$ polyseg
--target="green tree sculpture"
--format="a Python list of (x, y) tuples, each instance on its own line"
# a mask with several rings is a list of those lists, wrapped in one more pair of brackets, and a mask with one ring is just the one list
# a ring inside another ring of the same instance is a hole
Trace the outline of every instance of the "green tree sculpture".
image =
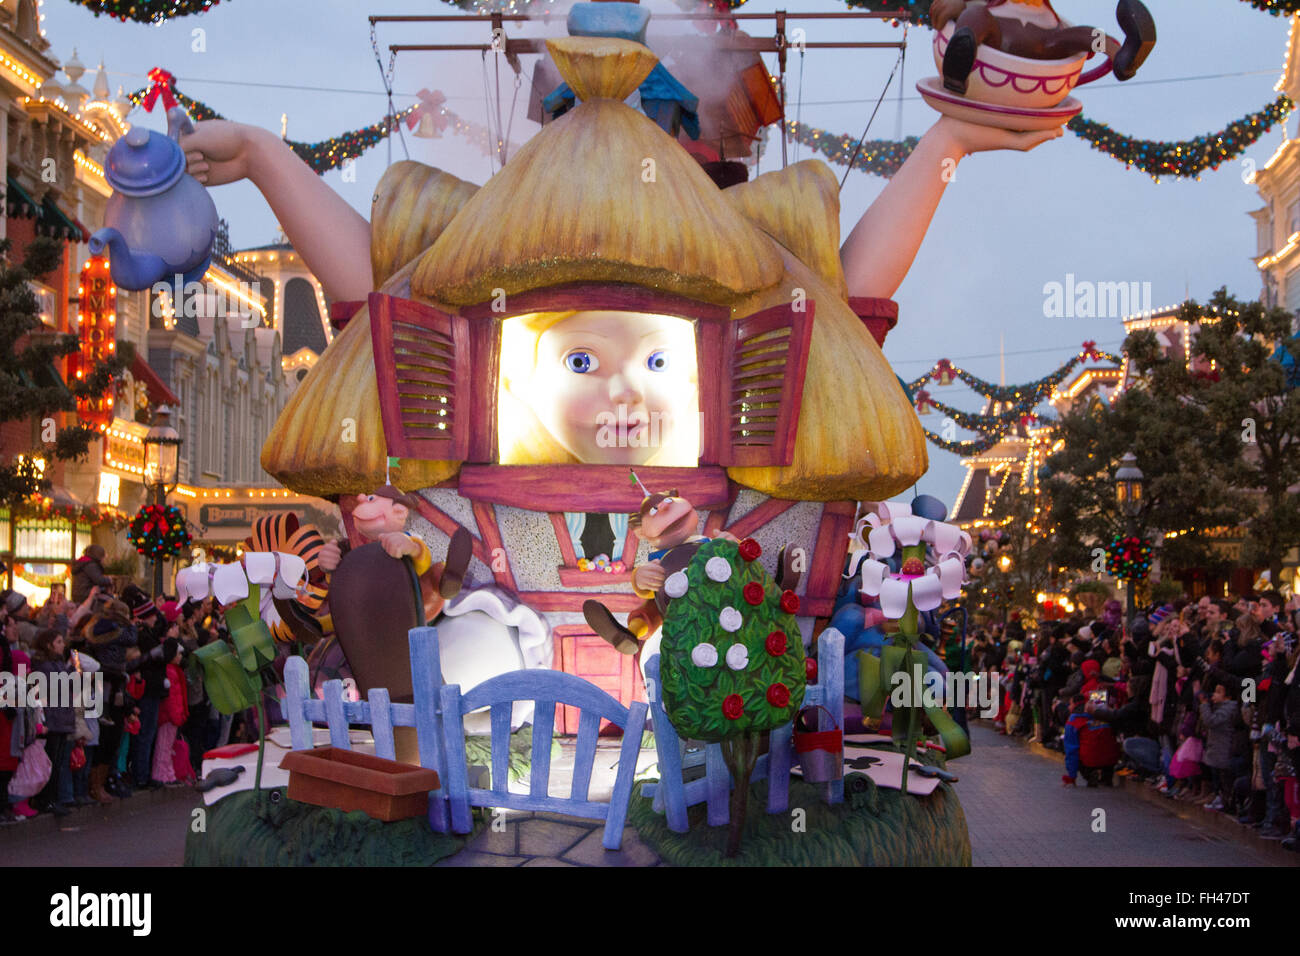
[(663, 703), (670, 720), (680, 736), (720, 744), (734, 783), (730, 804), (730, 826), (727, 857), (738, 853), (745, 820), (750, 780), (760, 748), (762, 734), (791, 721), (801, 705), (805, 690), (805, 656), (795, 616), (799, 600), (793, 593), (779, 591), (757, 559), (762, 550), (751, 538), (739, 544), (716, 538), (701, 545), (686, 568), (669, 576), (663, 588), (670, 601), (665, 612), (660, 656)]

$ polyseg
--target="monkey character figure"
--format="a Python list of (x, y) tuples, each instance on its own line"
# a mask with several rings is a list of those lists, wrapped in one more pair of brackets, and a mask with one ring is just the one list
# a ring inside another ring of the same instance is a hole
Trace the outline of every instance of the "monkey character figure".
[[(408, 534), (403, 530), (411, 512), (417, 506), (414, 498), (387, 483), (373, 494), (359, 495), (352, 515), (354, 526), (366, 543), (378, 541), (388, 555), (396, 559), (406, 556), (411, 558), (425, 594), (426, 616), (430, 621), (441, 608), (443, 601), (459, 593), (472, 553), (472, 541), (467, 531), (458, 527), (449, 544), (445, 564), (435, 564), (428, 546), (418, 537)], [(350, 550), (350, 544), (345, 538), (325, 544), (318, 556), (318, 565), (329, 574), (335, 572)]]
[(1070, 25), (1055, 12), (1049, 0), (935, 0), (929, 12), (935, 30), (942, 30), (947, 23), (955, 21), (955, 30), (944, 54), (943, 71), (944, 88), (965, 96), (969, 75), (974, 67), (978, 46), (987, 45), (1006, 53), (1031, 59), (1063, 59), (1083, 53), (1101, 52), (1096, 45), (1100, 40), (1111, 61), (1114, 74), (1119, 81), (1132, 79), (1156, 43), (1156, 28), (1150, 13), (1140, 0), (1119, 0), (1115, 17), (1125, 36), (1124, 44), (1091, 27)]

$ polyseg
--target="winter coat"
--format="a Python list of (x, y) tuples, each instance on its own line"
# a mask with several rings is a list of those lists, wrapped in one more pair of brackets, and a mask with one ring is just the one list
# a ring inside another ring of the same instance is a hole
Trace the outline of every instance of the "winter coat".
[[(18, 755), (13, 755), (11, 751), (11, 743), (18, 714), (17, 708), (0, 708), (0, 772), (11, 772), (16, 771), (21, 761), (21, 742), (19, 742)], [(13, 670), (8, 672), (0, 671), (0, 673), (13, 673), (15, 677), (24, 676), (31, 671), (31, 662), (27, 655), (15, 648), (12, 653), (13, 659)]]
[(1120, 754), (1119, 746), (1112, 729), (1106, 723), (1092, 719), (1087, 713), (1080, 711), (1071, 714), (1066, 723), (1064, 738), (1066, 758), (1066, 775), (1072, 778), (1078, 773), (1079, 768), (1096, 768), (1112, 766), (1118, 762)]
[(1202, 762), (1207, 766), (1219, 769), (1228, 768), (1231, 763), (1235, 727), (1240, 721), (1237, 701), (1228, 700), (1217, 704), (1207, 700), (1200, 704), (1200, 715), (1207, 731)]
[(43, 709), (45, 718), (44, 723), (48, 732), (57, 733), (74, 733), (76, 723), (75, 712), (73, 706), (52, 706), (52, 702), (55, 698), (54, 675), (74, 672), (72, 665), (65, 661), (49, 658), (40, 658), (33, 663), (33, 671), (46, 674), (46, 696)]
[(127, 649), (137, 645), (139, 638), (134, 625), (123, 625), (110, 619), (105, 618), (96, 623), (86, 646), (86, 652), (96, 659), (107, 676), (119, 677), (125, 673), (125, 658)]
[(169, 683), (166, 696), (160, 704), (159, 717), (159, 724), (172, 724), (180, 728), (185, 724), (189, 714), (186, 677), (182, 668), (173, 662), (166, 665), (166, 678)]
[(97, 560), (91, 557), (83, 555), (73, 564), (72, 579), (71, 600), (74, 605), (78, 605), (85, 601), (94, 585), (103, 589), (111, 588), (111, 578), (105, 574), (102, 564)]

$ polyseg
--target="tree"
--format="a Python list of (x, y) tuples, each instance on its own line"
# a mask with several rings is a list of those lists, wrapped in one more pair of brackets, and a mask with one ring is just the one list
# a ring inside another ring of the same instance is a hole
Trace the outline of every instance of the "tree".
[(660, 657), (664, 708), (675, 729), (683, 737), (720, 743), (735, 784), (731, 797), (728, 857), (738, 852), (746, 814), (750, 778), (759, 754), (762, 734), (791, 721), (803, 702), (806, 676), (802, 640), (794, 615), (799, 601), (792, 593), (779, 591), (757, 559), (760, 547), (751, 538), (739, 544), (721, 538), (701, 544), (686, 569), (670, 576), (663, 587), (671, 599), (665, 612)]
[(1221, 287), (1204, 307), (1194, 301), (1186, 303), (1178, 316), (1184, 323), (1200, 325), (1192, 347), (1193, 366), (1164, 371), (1189, 408), (1195, 408), (1216, 435), (1216, 445), (1234, 449), (1227, 475), (1228, 486), (1239, 492), (1250, 532), (1243, 547), (1243, 564), (1268, 567), (1276, 586), (1286, 554), (1300, 543), (1300, 497), (1293, 489), (1300, 481), (1300, 376), (1300, 341), (1292, 332), (1292, 314), (1281, 308), (1266, 308), (1258, 301), (1242, 303)]
[[(978, 575), (973, 574), (967, 586), (967, 597), (973, 606), (996, 610), (1000, 619), (1004, 607), (1032, 613), (1037, 610), (1036, 595), (1040, 592), (1053, 589), (1053, 561), (1054, 543), (1047, 530), (1047, 498), (1027, 492), (1017, 492), (1008, 497), (1005, 511), (1000, 508), (998, 514), (1008, 519), (1001, 531), (1005, 537), (995, 551), (985, 554), (985, 542), (974, 531), (976, 555), (983, 555), (984, 566)], [(1006, 571), (1001, 568), (1004, 555), (1008, 559)]]
[[(33, 279), (57, 268), (62, 254), (61, 242), (42, 236), (28, 245), (21, 266), (7, 263), (11, 240), (0, 240), (0, 320), (0, 401), (0, 421), (43, 420), (59, 413), (76, 412), (78, 400), (101, 396), (132, 362), (135, 353), (129, 343), (122, 344), (115, 357), (84, 370), (82, 378), (67, 384), (51, 379), (47, 371), (60, 359), (81, 349), (77, 335), (46, 333), (39, 317), (38, 302), (30, 284)], [(43, 489), (45, 483), (30, 459), (0, 464), (0, 502), (14, 506)], [(43, 454), (61, 460), (82, 459), (99, 432), (79, 423), (55, 429), (52, 441), (45, 444)]]
[(1055, 565), (1081, 571), (1098, 571), (1098, 554), (1116, 535), (1127, 532), (1127, 520), (1117, 504), (1114, 474), (1123, 455), (1132, 450), (1145, 477), (1143, 509), (1137, 519), (1138, 534), (1153, 538), (1157, 532), (1178, 532), (1163, 543), (1160, 555), (1166, 567), (1220, 567), (1224, 560), (1214, 549), (1210, 530), (1235, 525), (1243, 515), (1242, 503), (1230, 480), (1242, 443), (1227, 436), (1201, 406), (1187, 397), (1202, 385), (1189, 377), (1181, 356), (1170, 360), (1148, 330), (1132, 334), (1125, 345), (1135, 374), (1134, 383), (1110, 403), (1097, 399), (1062, 416), (1054, 437), (1064, 444), (1048, 459), (1043, 486), (1049, 500), (1048, 523), (1052, 537), (1051, 558)]

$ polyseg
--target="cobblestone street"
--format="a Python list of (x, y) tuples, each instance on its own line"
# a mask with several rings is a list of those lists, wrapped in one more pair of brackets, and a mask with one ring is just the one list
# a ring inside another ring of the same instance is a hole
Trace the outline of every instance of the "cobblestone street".
[[(973, 754), (951, 765), (961, 779), (956, 786), (968, 821), (975, 866), (1284, 866), (1292, 857), (1263, 852), (1206, 818), (1183, 819), (1162, 804), (1152, 804), (1123, 789), (1062, 788), (1060, 762), (978, 724), (971, 725)], [(188, 791), (163, 791), (139, 796), (118, 807), (84, 810), (58, 823), (49, 817), (0, 831), (0, 865), (111, 866), (180, 865), (195, 795)], [(621, 852), (607, 853), (600, 845), (600, 826), (593, 821), (562, 818), (549, 814), (510, 814), (505, 832), (483, 831), (463, 853), (440, 863), (444, 866), (641, 866), (657, 864), (656, 856), (628, 829)], [(1094, 809), (1105, 809), (1105, 832), (1093, 832)]]
[[(1029, 750), (1025, 744), (973, 723), (971, 727), (972, 754), (949, 767), (961, 777), (957, 787), (968, 823), (975, 866), (1276, 866), (1279, 859), (1233, 839), (1214, 828), (1189, 821), (1120, 789), (1061, 786), (1062, 763)], [(1095, 808), (1105, 809), (1105, 832), (1092, 831)]]

